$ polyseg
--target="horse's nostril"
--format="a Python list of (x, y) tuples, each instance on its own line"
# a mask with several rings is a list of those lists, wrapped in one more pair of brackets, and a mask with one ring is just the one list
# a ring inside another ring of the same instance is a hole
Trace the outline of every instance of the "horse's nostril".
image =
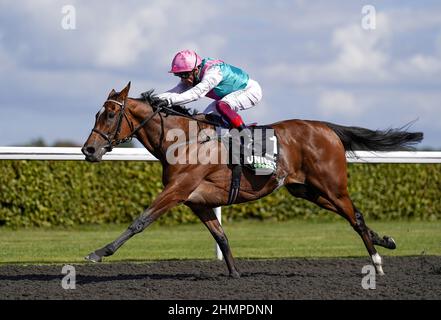
[(86, 152), (90, 155), (95, 153), (95, 148), (93, 147), (87, 147), (86, 150)]

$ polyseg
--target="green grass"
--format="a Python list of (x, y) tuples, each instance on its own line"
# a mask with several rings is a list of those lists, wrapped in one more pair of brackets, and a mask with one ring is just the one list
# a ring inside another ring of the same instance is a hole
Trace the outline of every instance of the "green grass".
[[(258, 221), (233, 222), (224, 224), (234, 256), (238, 258), (314, 257), (345, 257), (368, 256), (361, 240), (348, 224), (343, 221), (336, 222), (318, 221), (303, 221), (295, 220), (286, 222)], [(75, 263), (82, 262), (85, 255), (115, 239), (128, 226), (124, 225), (107, 225), (103, 226), (85, 226), (72, 229), (14, 229), (0, 228), (0, 263), (55, 263), (64, 262)], [(168, 226), (153, 225), (140, 234), (131, 239), (114, 255), (105, 261), (138, 261), (172, 259), (214, 259), (214, 240), (202, 224), (194, 225)], [(370, 222), (370, 226), (381, 235), (386, 234), (394, 237), (398, 246), (395, 251), (379, 248), (380, 255), (418, 255), (423, 253), (429, 255), (441, 255), (441, 222), (401, 222)]]

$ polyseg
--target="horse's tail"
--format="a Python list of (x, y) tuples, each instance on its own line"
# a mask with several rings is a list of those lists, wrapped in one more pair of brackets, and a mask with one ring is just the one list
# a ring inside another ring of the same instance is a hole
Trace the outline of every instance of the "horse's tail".
[(359, 127), (347, 127), (325, 122), (325, 124), (333, 130), (338, 136), (342, 142), (346, 151), (354, 151), (358, 150), (373, 151), (393, 151), (412, 150), (414, 149), (414, 145), (422, 141), (423, 137), (423, 132), (409, 132), (407, 131), (409, 124), (397, 129), (375, 130), (375, 131)]

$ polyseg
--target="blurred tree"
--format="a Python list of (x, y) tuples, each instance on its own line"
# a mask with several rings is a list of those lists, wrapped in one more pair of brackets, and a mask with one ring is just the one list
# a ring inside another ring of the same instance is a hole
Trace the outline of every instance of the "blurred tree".
[(40, 137), (32, 140), (28, 143), (23, 144), (23, 146), (38, 147), (47, 147), (47, 145), (43, 138)]
[(53, 147), (79, 147), (82, 146), (78, 143), (72, 141), (66, 140), (58, 140), (60, 141), (56, 141), (53, 145)]
[(441, 149), (439, 148), (437, 148), (429, 146), (422, 146), (420, 147), (419, 147), (415, 150), (420, 151), (441, 151)]
[(122, 144), (118, 145), (118, 147), (125, 148), (134, 148), (135, 146), (133, 141), (128, 141)]

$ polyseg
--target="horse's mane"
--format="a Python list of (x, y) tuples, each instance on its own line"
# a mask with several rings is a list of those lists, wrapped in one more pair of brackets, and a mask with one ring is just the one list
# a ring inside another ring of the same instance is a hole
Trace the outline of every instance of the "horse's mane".
[[(157, 108), (157, 106), (161, 103), (163, 103), (163, 100), (159, 98), (154, 94), (154, 89), (141, 93), (141, 97), (137, 99), (135, 100), (137, 100), (149, 103), (153, 108)], [(197, 110), (193, 109), (187, 108), (181, 105), (173, 105), (169, 107), (169, 108), (179, 113), (184, 115), (193, 116), (197, 114)]]

